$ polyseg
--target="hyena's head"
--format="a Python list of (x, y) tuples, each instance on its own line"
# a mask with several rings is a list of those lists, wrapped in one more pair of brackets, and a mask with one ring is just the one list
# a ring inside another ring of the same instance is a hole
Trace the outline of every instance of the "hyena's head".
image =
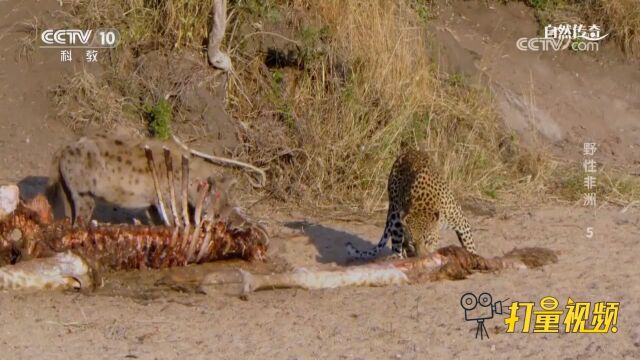
[(212, 176), (207, 180), (211, 189), (207, 205), (204, 209), (205, 213), (211, 213), (215, 216), (219, 216), (222, 215), (227, 207), (232, 207), (232, 193), (237, 183), (237, 179), (229, 175), (224, 175), (217, 178)]
[(203, 200), (202, 210), (203, 216), (208, 213), (213, 213), (215, 217), (220, 214), (225, 207), (229, 206), (232, 192), (237, 182), (235, 178), (229, 175), (218, 176), (214, 175), (207, 178), (192, 178), (189, 188), (189, 204), (195, 209), (199, 201), (205, 196)]

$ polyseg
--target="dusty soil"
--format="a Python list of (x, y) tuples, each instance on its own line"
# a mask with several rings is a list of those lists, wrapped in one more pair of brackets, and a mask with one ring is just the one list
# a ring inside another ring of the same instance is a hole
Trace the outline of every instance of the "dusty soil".
[[(549, 358), (636, 358), (640, 355), (639, 284), (636, 280), (640, 213), (631, 209), (624, 213), (614, 208), (602, 208), (595, 213), (580, 207), (543, 207), (528, 210), (501, 209), (494, 218), (472, 217), (482, 254), (499, 254), (516, 246), (544, 246), (560, 252), (560, 262), (538, 271), (509, 271), (498, 274), (476, 274), (466, 280), (383, 288), (362, 288), (319, 291), (285, 290), (258, 292), (245, 301), (221, 295), (208, 296), (194, 293), (186, 286), (182, 292), (153, 284), (167, 272), (155, 271), (109, 274), (104, 288), (89, 294), (63, 293), (0, 293), (0, 346), (8, 358), (31, 358), (50, 354), (54, 357), (111, 358), (133, 357), (166, 359), (191, 357), (214, 358), (343, 358), (347, 359), (390, 358), (511, 358), (520, 357)], [(475, 323), (465, 322), (459, 302), (461, 295), (469, 291), (491, 293), (495, 300), (539, 301), (544, 295), (556, 296), (563, 307), (568, 297), (582, 301), (621, 301), (617, 334), (506, 334), (500, 315), (486, 323), (490, 340), (475, 340)], [(274, 235), (273, 254), (299, 265), (343, 261), (343, 246), (347, 240), (361, 246), (375, 241), (383, 224), (380, 216), (366, 224), (331, 221), (316, 222), (308, 218), (301, 236)], [(172, 270), (172, 273), (204, 271), (203, 266)], [(585, 226), (593, 226), (597, 233), (591, 240), (585, 237)], [(446, 233), (443, 244), (455, 244), (454, 234)], [(286, 222), (297, 217), (282, 215)], [(301, 224), (287, 224), (298, 229)]]
[[(145, 359), (202, 358), (343, 358), (347, 359), (430, 358), (640, 358), (640, 290), (636, 258), (640, 252), (640, 209), (636, 206), (623, 208), (606, 206), (593, 210), (578, 205), (548, 204), (524, 208), (499, 205), (494, 216), (470, 215), (481, 254), (489, 256), (523, 246), (544, 246), (559, 252), (559, 262), (537, 271), (507, 271), (497, 274), (476, 274), (465, 280), (382, 288), (365, 288), (318, 291), (284, 290), (259, 292), (244, 301), (218, 294), (208, 296), (194, 292), (193, 286), (171, 287), (156, 283), (167, 274), (193, 275), (224, 266), (239, 266), (238, 262), (160, 271), (147, 271), (107, 274), (104, 288), (91, 293), (53, 292), (28, 293), (0, 292), (0, 352), (3, 358), (141, 358)], [(519, 5), (489, 9), (474, 2), (454, 2), (454, 8), (438, 25), (454, 40), (441, 42), (449, 51), (473, 54), (470, 71), (484, 68), (496, 87), (507, 89), (519, 103), (530, 104), (529, 94), (535, 93), (535, 116), (516, 118), (524, 112), (508, 101), (505, 106), (506, 121), (514, 121), (513, 127), (525, 133), (536, 127), (569, 158), (579, 158), (583, 137), (592, 137), (613, 152), (607, 159), (633, 168), (640, 152), (638, 121), (638, 69), (620, 61), (612, 48), (590, 58), (571, 54), (523, 54), (515, 52), (515, 37), (534, 35), (536, 30), (529, 10)], [(80, 64), (60, 64), (57, 51), (35, 50), (30, 61), (17, 56), (20, 50), (20, 22), (59, 9), (56, 2), (0, 1), (0, 104), (0, 183), (20, 182), (25, 193), (41, 190), (49, 170), (51, 153), (75, 136), (53, 118), (47, 90), (61, 80), (62, 73), (80, 70)], [(494, 300), (538, 301), (548, 295), (557, 297), (563, 307), (569, 296), (578, 301), (621, 301), (617, 334), (507, 334), (500, 316), (486, 322), (490, 340), (475, 340), (475, 323), (465, 322), (459, 297), (467, 291), (492, 293)], [(270, 218), (273, 237), (271, 251), (274, 261), (300, 266), (344, 262), (344, 245), (348, 240), (360, 247), (369, 246), (378, 240), (384, 224), (383, 213), (356, 221), (342, 221), (320, 212), (310, 217), (265, 206), (253, 210), (254, 215)], [(446, 231), (441, 244), (455, 244), (455, 235)], [(594, 227), (595, 237), (586, 238), (586, 227)], [(610, 61), (601, 64), (598, 57), (609, 57)], [(493, 31), (502, 25), (507, 31)]]
[(464, 75), (474, 81), (480, 78), (493, 89), (506, 124), (519, 133), (531, 145), (549, 147), (554, 154), (565, 159), (579, 160), (582, 156), (582, 142), (597, 142), (600, 146), (599, 157), (609, 165), (627, 165), (640, 171), (640, 96), (640, 63), (625, 59), (612, 43), (602, 43), (598, 52), (551, 51), (525, 52), (516, 48), (516, 41), (523, 37), (537, 37), (539, 26), (532, 9), (519, 2), (509, 2), (506, 7), (495, 3), (488, 7), (484, 1), (457, 1), (444, 11), (432, 25), (435, 43), (441, 50), (437, 58), (440, 65), (445, 71)]

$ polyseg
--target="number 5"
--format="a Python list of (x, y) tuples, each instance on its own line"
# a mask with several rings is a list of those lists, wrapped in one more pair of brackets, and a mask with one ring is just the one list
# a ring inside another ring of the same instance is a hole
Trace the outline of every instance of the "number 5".
[(586, 228), (587, 233), (586, 237), (590, 239), (591, 238), (592, 238), (594, 234), (593, 229), (593, 227), (587, 227), (587, 230)]

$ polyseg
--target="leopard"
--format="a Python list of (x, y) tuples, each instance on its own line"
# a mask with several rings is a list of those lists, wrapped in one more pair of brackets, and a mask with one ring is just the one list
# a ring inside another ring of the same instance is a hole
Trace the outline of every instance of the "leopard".
[[(132, 209), (144, 209), (147, 222), (161, 224), (153, 177), (146, 158), (145, 147), (151, 149), (156, 165), (160, 188), (163, 194), (169, 194), (169, 186), (164, 158), (164, 150), (169, 149), (173, 165), (174, 183), (179, 184), (181, 177), (181, 163), (183, 155), (189, 158), (188, 204), (192, 213), (198, 198), (198, 192), (205, 181), (216, 188), (213, 193), (217, 200), (210, 204), (221, 208), (225, 206), (221, 201), (226, 201), (237, 180), (219, 167), (199, 157), (191, 156), (190, 152), (171, 142), (150, 138), (138, 138), (124, 135), (120, 132), (106, 133), (99, 132), (86, 135), (69, 144), (65, 145), (54, 154), (51, 173), (46, 193), (49, 201), (63, 213), (63, 217), (70, 218), (74, 224), (90, 221), (97, 201), (106, 202), (115, 208)], [(177, 203), (181, 204), (181, 192), (178, 184), (176, 191)]]
[(392, 166), (388, 179), (387, 189), (389, 202), (386, 221), (383, 235), (376, 246), (368, 250), (359, 250), (350, 242), (346, 244), (347, 254), (350, 259), (364, 260), (375, 258), (386, 247), (390, 238), (392, 246), (392, 258), (404, 258), (416, 256), (422, 256), (435, 249), (439, 241), (439, 233), (441, 229), (452, 228), (456, 233), (460, 244), (470, 253), (477, 254), (477, 249), (473, 238), (470, 224), (447, 183), (436, 170), (432, 160), (426, 150), (413, 148), (404, 148), (396, 159)]

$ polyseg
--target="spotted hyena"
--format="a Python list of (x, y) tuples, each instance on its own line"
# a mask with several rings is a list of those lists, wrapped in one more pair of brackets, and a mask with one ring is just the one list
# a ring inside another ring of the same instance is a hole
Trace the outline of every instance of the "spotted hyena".
[(184, 154), (189, 158), (188, 202), (192, 208), (196, 203), (198, 187), (204, 181), (211, 181), (216, 188), (214, 195), (224, 194), (225, 196), (211, 203), (221, 207), (220, 201), (227, 199), (226, 194), (235, 183), (233, 178), (223, 173), (219, 166), (212, 164), (201, 158), (191, 156), (188, 151), (173, 143), (149, 139), (134, 139), (116, 135), (98, 134), (81, 138), (77, 141), (62, 148), (54, 157), (52, 173), (49, 183), (48, 194), (52, 201), (58, 204), (63, 203), (65, 216), (70, 216), (75, 224), (79, 219), (90, 220), (97, 199), (121, 208), (134, 209), (157, 207), (157, 198), (152, 177), (145, 154), (144, 146), (149, 146), (154, 156), (159, 180), (166, 205), (168, 208), (169, 190), (163, 151), (163, 147), (169, 148), (172, 158), (177, 204), (181, 205), (181, 159)]

